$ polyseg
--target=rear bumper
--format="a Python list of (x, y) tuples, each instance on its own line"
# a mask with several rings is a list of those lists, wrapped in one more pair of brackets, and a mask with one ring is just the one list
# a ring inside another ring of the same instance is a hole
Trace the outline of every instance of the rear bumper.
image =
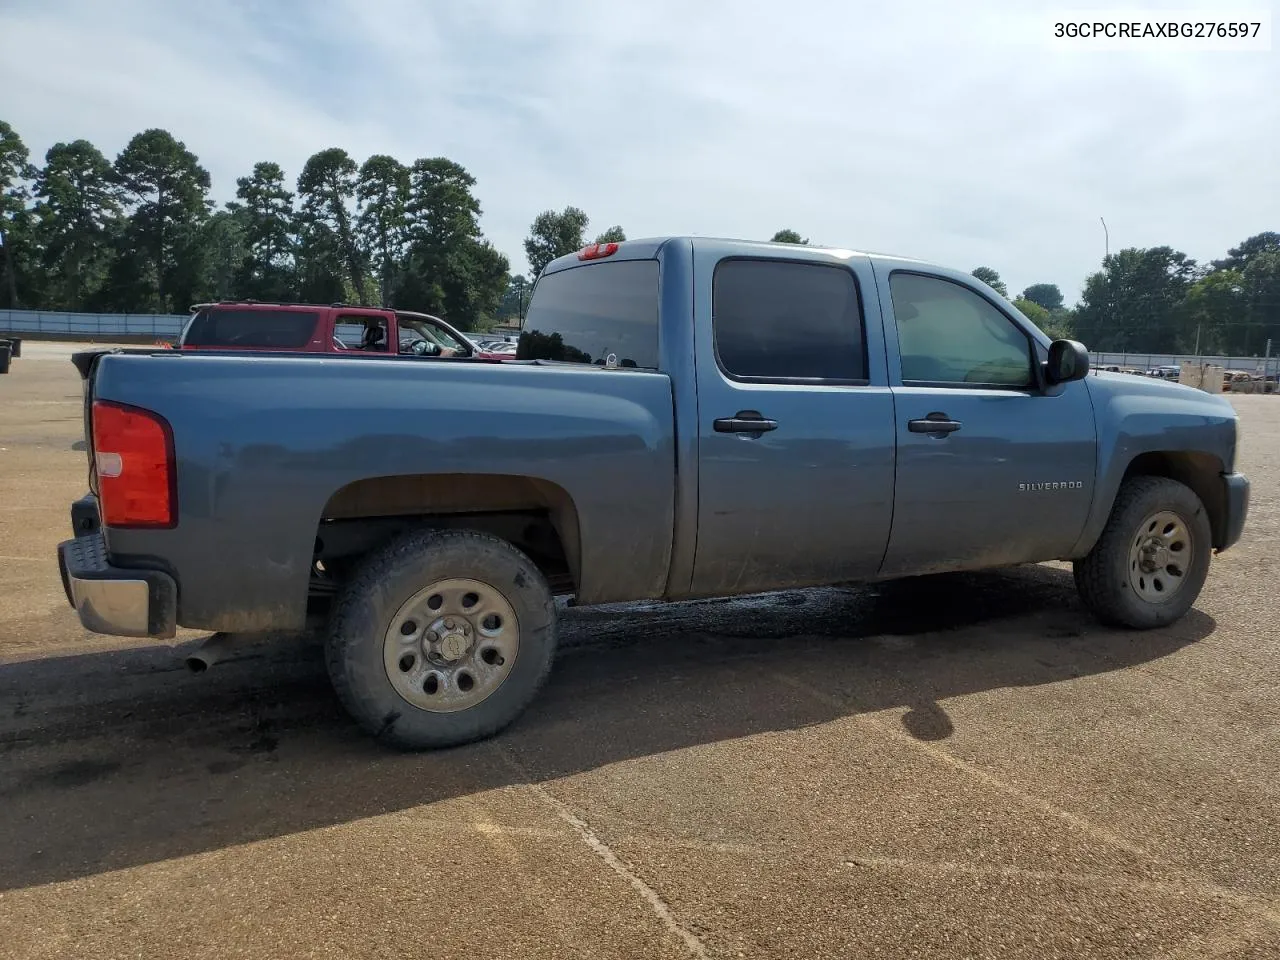
[(173, 578), (162, 571), (118, 568), (108, 562), (104, 539), (100, 529), (58, 544), (58, 559), (64, 590), (85, 629), (97, 633), (117, 636), (169, 638), (176, 634), (176, 611), (177, 589)]
[(1219, 553), (1236, 544), (1241, 537), (1249, 506), (1250, 484), (1246, 476), (1239, 473), (1222, 474), (1225, 494), (1225, 512), (1222, 529), (1221, 542), (1216, 546)]

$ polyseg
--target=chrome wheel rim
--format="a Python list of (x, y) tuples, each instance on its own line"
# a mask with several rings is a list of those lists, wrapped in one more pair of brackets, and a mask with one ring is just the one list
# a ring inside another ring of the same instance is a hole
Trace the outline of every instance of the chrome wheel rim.
[(509, 676), (518, 655), (520, 632), (515, 610), (502, 594), (490, 584), (467, 578), (440, 580), (418, 591), (398, 609), (384, 636), (384, 666), (392, 686), (403, 699), (415, 707), (432, 712), (446, 713), (469, 709), (493, 694)]
[(1162, 603), (1171, 600), (1182, 588), (1186, 581), (1193, 555), (1193, 539), (1187, 523), (1177, 514), (1171, 511), (1163, 510), (1149, 515), (1139, 527), (1130, 549), (1128, 570), (1130, 586), (1138, 596), (1149, 603)]

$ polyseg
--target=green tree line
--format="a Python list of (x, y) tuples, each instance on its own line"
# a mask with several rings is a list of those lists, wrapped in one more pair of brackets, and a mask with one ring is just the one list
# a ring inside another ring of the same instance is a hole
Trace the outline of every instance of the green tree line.
[[(184, 312), (194, 302), (226, 298), (385, 305), (434, 313), (468, 330), (490, 320), (522, 317), (535, 279), (548, 262), (590, 243), (589, 218), (579, 207), (542, 211), (532, 222), (524, 247), (532, 276), (511, 275), (509, 260), (482, 235), (475, 179), (464, 167), (442, 156), (408, 162), (377, 154), (359, 163), (340, 147), (321, 150), (310, 157), (292, 183), (278, 163), (263, 160), (236, 181), (235, 199), (218, 207), (210, 198), (211, 176), (185, 144), (163, 129), (149, 129), (135, 135), (113, 160), (85, 139), (53, 144), (40, 167), (30, 162), (29, 151), (11, 125), (0, 120), (0, 302), (12, 307), (99, 312)], [(1012, 301), (1047, 333), (1078, 338), (1092, 350), (1261, 355), (1269, 338), (1280, 353), (1280, 233), (1264, 232), (1246, 239), (1220, 259), (1202, 265), (1171, 247), (1127, 248), (1104, 258), (1101, 268), (1086, 278), (1077, 304), (1069, 309), (1057, 285), (1037, 282)], [(1010, 296), (998, 273), (985, 265), (971, 272), (1003, 296)], [(789, 227), (774, 234), (773, 241), (808, 245), (810, 241)], [(598, 242), (625, 240), (623, 227), (614, 224), (593, 237)]]
[[(1126, 248), (1103, 258), (1102, 268), (1086, 277), (1078, 305), (1065, 309), (1060, 290), (1053, 284), (1034, 284), (1013, 301), (1028, 317), (1052, 335), (1074, 337), (1095, 351), (1246, 356), (1263, 356), (1270, 340), (1272, 357), (1280, 353), (1280, 233), (1267, 231), (1250, 237), (1228, 250), (1225, 257), (1203, 265), (1172, 247)], [(1005, 297), (1009, 295), (997, 272), (986, 266), (971, 272)]]
[[(113, 160), (85, 139), (52, 145), (40, 166), (30, 163), (29, 150), (9, 124), (0, 120), (0, 303), (16, 308), (101, 312), (185, 312), (192, 303), (221, 298), (385, 305), (434, 313), (468, 330), (492, 319), (522, 314), (532, 284), (510, 274), (509, 261), (482, 235), (475, 179), (464, 167), (444, 157), (422, 158), (407, 164), (385, 154), (359, 162), (336, 146), (313, 154), (292, 183), (278, 163), (263, 160), (236, 181), (235, 199), (219, 207), (209, 197), (211, 178), (194, 153), (165, 129), (148, 129), (134, 136)], [(527, 247), (538, 271), (546, 261), (581, 247), (588, 217), (575, 207), (560, 213), (546, 211), (533, 222)], [(626, 237), (617, 225), (600, 236), (606, 240)]]
[[(1102, 268), (1086, 277), (1078, 304), (1069, 309), (1057, 284), (1032, 283), (1011, 302), (1040, 328), (1052, 336), (1078, 339), (1093, 351), (1250, 356), (1263, 355), (1270, 340), (1272, 357), (1280, 354), (1280, 232), (1260, 232), (1228, 250), (1227, 257), (1202, 265), (1171, 247), (1127, 248), (1103, 258)], [(970, 272), (1007, 300), (1010, 293), (996, 269), (981, 265)], [(787, 228), (774, 233), (772, 242), (809, 244), (797, 231)]]
[[(1226, 257), (1202, 265), (1171, 247), (1127, 248), (1103, 258), (1101, 269), (1087, 276), (1077, 306), (1069, 309), (1057, 284), (1037, 283), (1026, 287), (1011, 303), (1050, 336), (1078, 339), (1093, 351), (1248, 356), (1263, 356), (1270, 340), (1271, 356), (1280, 355), (1280, 233), (1263, 231), (1228, 249)], [(1010, 293), (996, 269), (981, 265), (970, 272), (1007, 300)], [(787, 228), (774, 233), (772, 242), (809, 244), (797, 231)]]
[(310, 157), (292, 185), (279, 164), (264, 160), (236, 182), (235, 199), (218, 208), (209, 197), (210, 177), (193, 152), (166, 130), (150, 129), (135, 135), (113, 161), (87, 140), (57, 143), (47, 151), (42, 167), (30, 164), (26, 147), (8, 124), (0, 121), (0, 226), (7, 300), (13, 306), (74, 311), (183, 312), (195, 301), (224, 298), (395, 305), (440, 314), (468, 328), (496, 310), (508, 285), (509, 263), (481, 234), (474, 178), (461, 166), (445, 158), (424, 158), (407, 165), (390, 156), (376, 155), (359, 164), (341, 148), (324, 149)]

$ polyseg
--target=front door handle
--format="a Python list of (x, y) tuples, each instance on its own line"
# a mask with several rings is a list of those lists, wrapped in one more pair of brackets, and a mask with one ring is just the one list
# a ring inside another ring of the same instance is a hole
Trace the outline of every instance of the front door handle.
[(776, 429), (778, 425), (777, 421), (765, 418), (756, 411), (745, 410), (739, 412), (732, 417), (715, 419), (713, 423), (714, 431), (722, 433), (749, 433), (759, 434)]
[(944, 413), (938, 412), (933, 412), (921, 419), (915, 419), (908, 421), (908, 428), (911, 433), (923, 433), (941, 437), (960, 429), (962, 425), (959, 421), (953, 420)]

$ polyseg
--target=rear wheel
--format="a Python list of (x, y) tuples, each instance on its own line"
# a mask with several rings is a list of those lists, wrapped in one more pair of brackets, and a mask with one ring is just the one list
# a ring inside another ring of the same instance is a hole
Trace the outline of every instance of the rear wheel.
[(1105, 529), (1090, 553), (1073, 564), (1077, 590), (1087, 606), (1104, 623), (1143, 629), (1164, 626), (1181, 618), (1194, 604), (1206, 579), (1212, 551), (1210, 523), (1202, 502), (1190, 488), (1167, 477), (1134, 476), (1122, 483)]
[(556, 646), (556, 618), (552, 594), (542, 574), (528, 557), (504, 540), (473, 531), (418, 531), (400, 537), (365, 561), (340, 593), (331, 621), (326, 653), (329, 672), (341, 702), (364, 729), (380, 739), (410, 750), (451, 746), (491, 736), (519, 717), (545, 681)]

